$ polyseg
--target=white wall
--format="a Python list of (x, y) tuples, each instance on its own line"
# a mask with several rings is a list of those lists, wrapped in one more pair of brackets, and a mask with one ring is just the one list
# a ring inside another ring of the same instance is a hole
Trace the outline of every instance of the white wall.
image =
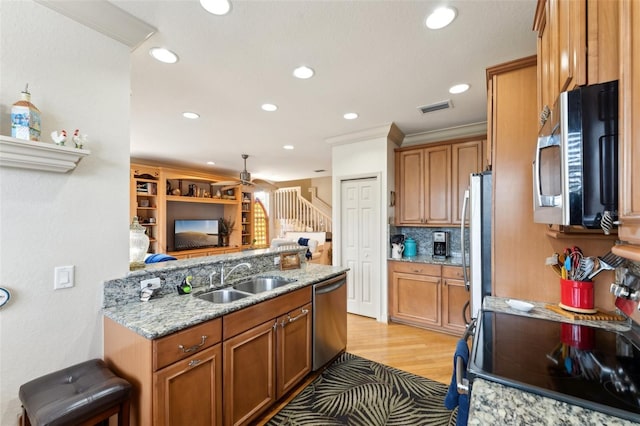
[[(76, 128), (89, 135), (89, 143), (84, 147), (92, 151), (70, 174), (62, 174), (4, 168), (0, 169), (0, 284), (12, 292), (12, 300), (0, 310), (0, 425), (16, 426), (20, 407), (17, 390), (21, 384), (33, 378), (94, 357), (102, 357), (102, 281), (126, 275), (128, 264), (128, 229), (129, 105), (129, 51), (127, 47), (31, 1), (4, 1), (0, 2), (0, 134), (10, 135), (9, 117), (11, 104), (19, 99), (21, 91), (28, 81), (33, 103), (42, 111), (43, 140), (50, 141), (50, 131), (64, 129), (71, 132)], [(75, 288), (53, 291), (54, 266), (75, 265)]]
[(341, 208), (341, 180), (356, 177), (379, 177), (380, 181), (379, 233), (380, 237), (380, 286), (378, 297), (380, 303), (377, 320), (381, 322), (387, 322), (388, 289), (387, 268), (388, 234), (389, 194), (393, 189), (394, 157), (394, 149), (397, 145), (394, 140), (402, 136), (394, 125), (369, 130), (352, 135), (339, 136), (326, 141), (332, 144), (332, 169), (333, 189), (332, 193), (333, 221), (333, 263), (338, 265), (341, 258), (341, 250), (340, 246), (341, 236), (340, 222)]

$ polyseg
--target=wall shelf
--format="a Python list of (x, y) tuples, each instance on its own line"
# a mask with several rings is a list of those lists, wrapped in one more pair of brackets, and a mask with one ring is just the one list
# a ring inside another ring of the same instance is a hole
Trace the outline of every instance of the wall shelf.
[(74, 169), (81, 159), (89, 155), (90, 151), (88, 150), (56, 145), (51, 143), (29, 141), (0, 135), (0, 167), (20, 168), (25, 169), (55, 172), (60, 173), (66, 173)]

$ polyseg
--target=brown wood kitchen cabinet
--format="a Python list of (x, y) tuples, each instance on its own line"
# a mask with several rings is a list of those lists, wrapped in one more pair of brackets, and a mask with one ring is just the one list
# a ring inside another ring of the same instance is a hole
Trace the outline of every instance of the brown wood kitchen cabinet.
[(438, 143), (396, 149), (396, 175), (397, 189), (396, 212), (396, 226), (443, 226), (460, 223), (460, 211), (461, 201), (468, 183), (468, 177), (470, 173), (482, 171), (483, 165), (483, 137), (474, 137)]
[(389, 314), (391, 321), (412, 325), (457, 335), (463, 334), (465, 326), (462, 310), (465, 304), (470, 298), (462, 280), (462, 268), (455, 266), (445, 266), (434, 264), (389, 261), (389, 281), (390, 285), (389, 296)]
[(246, 425), (262, 413), (279, 398), (299, 382), (311, 369), (311, 287), (306, 287), (229, 314), (224, 317), (223, 331), (224, 387), (224, 425)]
[[(619, 215), (621, 223), (618, 230), (619, 239), (640, 245), (640, 66), (640, 33), (638, 29), (640, 25), (640, 5), (637, 1), (623, 0), (620, 4), (620, 67), (621, 71), (619, 84), (620, 114), (620, 130), (619, 135), (620, 162)], [(634, 256), (630, 253), (618, 253), (635, 260), (640, 260), (640, 250), (636, 250)]]
[(618, 79), (618, 1), (594, 0), (538, 0), (534, 22), (534, 29), (538, 34), (537, 50), (538, 56), (537, 72), (538, 80), (538, 111), (542, 112), (545, 106), (552, 109), (559, 93), (586, 84), (595, 84)]
[(156, 426), (181, 424), (198, 425), (222, 425), (222, 361), (221, 356), (222, 320), (217, 318), (155, 340), (149, 340), (105, 317), (104, 322), (104, 358), (108, 365), (120, 376), (126, 379), (134, 385), (131, 409), (131, 424), (142, 426), (151, 424)]

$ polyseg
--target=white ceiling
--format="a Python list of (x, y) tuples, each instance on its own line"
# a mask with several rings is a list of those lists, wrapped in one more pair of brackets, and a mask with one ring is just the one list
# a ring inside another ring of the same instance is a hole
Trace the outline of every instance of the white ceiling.
[[(532, 29), (536, 0), (404, 1), (232, 0), (232, 11), (226, 16), (213, 16), (202, 9), (197, 0), (149, 1), (123, 0), (112, 3), (157, 28), (157, 32), (132, 52), (131, 97), (131, 157), (168, 162), (236, 175), (243, 167), (242, 152), (250, 155), (246, 165), (253, 178), (282, 181), (331, 175), (331, 148), (326, 139), (377, 127), (394, 121), (406, 136), (486, 121), (486, 67), (535, 54), (536, 36)], [(423, 22), (428, 13), (445, 2), (457, 8), (458, 17), (448, 28), (428, 31)], [(155, 61), (147, 52), (152, 46), (165, 46), (179, 55), (179, 63), (171, 65)], [(451, 99), (454, 108), (422, 116), (416, 107)], [(293, 68), (307, 64), (317, 72), (311, 80), (299, 80), (292, 76)], [(462, 81), (471, 84), (469, 92), (451, 96), (447, 88)], [(278, 104), (279, 110), (268, 114), (259, 107), (266, 102)], [(180, 113), (191, 110), (200, 114), (200, 120), (187, 120)], [(345, 120), (342, 114), (353, 111), (360, 113), (357, 120)], [(281, 147), (294, 144), (295, 149), (287, 152)], [(206, 166), (206, 161), (215, 161), (216, 166)]]

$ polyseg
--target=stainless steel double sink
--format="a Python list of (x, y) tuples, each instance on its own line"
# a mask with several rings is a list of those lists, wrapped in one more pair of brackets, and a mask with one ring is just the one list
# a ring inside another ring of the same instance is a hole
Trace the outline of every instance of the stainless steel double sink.
[(228, 288), (206, 291), (199, 294), (195, 294), (195, 297), (214, 303), (221, 304), (230, 303), (253, 295), (272, 290), (296, 281), (297, 280), (274, 276), (257, 276), (237, 283)]

